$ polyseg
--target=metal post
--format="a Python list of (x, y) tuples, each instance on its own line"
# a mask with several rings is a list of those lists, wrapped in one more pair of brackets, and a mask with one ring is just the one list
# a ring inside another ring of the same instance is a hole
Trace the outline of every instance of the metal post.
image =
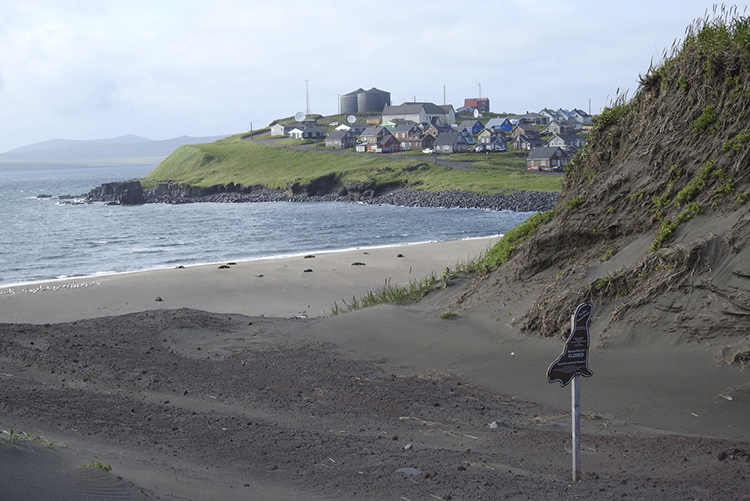
[(572, 413), (572, 479), (575, 483), (581, 479), (580, 446), (580, 389), (579, 385), (580, 375), (575, 375), (572, 380), (571, 389)]

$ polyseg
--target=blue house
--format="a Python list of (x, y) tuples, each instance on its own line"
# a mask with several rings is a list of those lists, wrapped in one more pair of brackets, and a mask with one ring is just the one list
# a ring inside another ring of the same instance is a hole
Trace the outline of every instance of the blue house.
[(476, 135), (484, 129), (484, 125), (478, 120), (467, 120), (462, 122), (458, 127), (458, 131), (464, 133), (471, 135)]

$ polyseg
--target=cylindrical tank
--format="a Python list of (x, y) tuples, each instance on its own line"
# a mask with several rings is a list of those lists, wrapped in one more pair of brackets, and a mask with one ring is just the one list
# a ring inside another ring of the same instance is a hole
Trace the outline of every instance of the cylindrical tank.
[(390, 105), (390, 93), (372, 87), (370, 90), (360, 93), (357, 98), (358, 109), (360, 113), (375, 112), (381, 113), (385, 107)]
[(340, 114), (351, 114), (358, 113), (358, 96), (366, 92), (361, 88), (354, 91), (344, 95), (340, 97)]

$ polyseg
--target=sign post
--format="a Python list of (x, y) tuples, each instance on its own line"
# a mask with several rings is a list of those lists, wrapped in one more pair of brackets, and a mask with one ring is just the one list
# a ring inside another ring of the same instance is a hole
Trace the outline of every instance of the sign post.
[(579, 305), (571, 320), (571, 333), (561, 355), (549, 367), (547, 371), (548, 382), (560, 382), (562, 387), (572, 382), (571, 391), (572, 435), (572, 478), (574, 482), (581, 479), (580, 452), (580, 376), (589, 377), (594, 374), (588, 367), (588, 358), (589, 336), (588, 326), (592, 313), (592, 306), (589, 302)]

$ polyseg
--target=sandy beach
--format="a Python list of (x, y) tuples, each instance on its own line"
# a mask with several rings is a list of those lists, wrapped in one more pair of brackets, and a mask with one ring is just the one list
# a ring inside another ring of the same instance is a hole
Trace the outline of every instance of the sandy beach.
[(302, 255), (297, 257), (205, 265), (74, 279), (0, 288), (0, 307), (3, 322), (20, 323), (55, 323), (160, 309), (191, 308), (218, 313), (240, 313), (251, 316), (292, 317), (312, 318), (329, 315), (335, 302), (340, 305), (388, 283), (393, 285), (408, 284), (410, 280), (420, 280), (432, 273), (440, 275), (447, 266), (453, 267), (485, 252), (497, 241), (497, 237)]
[[(528, 289), (509, 290), (501, 309), (476, 307), (445, 318), (444, 313), (456, 311), (470, 280), (461, 276), (413, 306), (379, 306), (331, 317), (331, 307), (389, 282), (395, 285), (442, 271), (487, 250), (494, 238), (287, 258), (98, 277), (13, 288), (15, 292), (1, 295), (0, 379), (5, 389), (0, 401), (0, 424), (6, 444), (0, 447), (0, 491), (9, 499), (339, 499), (661, 499), (749, 499), (750, 453), (750, 387), (747, 372), (724, 363), (721, 342), (690, 345), (667, 335), (650, 340), (635, 335), (591, 346), (590, 366), (595, 375), (582, 381), (583, 481), (571, 483), (570, 389), (546, 382), (546, 369), (562, 350), (563, 340), (521, 333), (514, 316), (527, 306), (537, 283), (529, 279)], [(591, 328), (594, 340), (604, 324), (595, 310)]]

